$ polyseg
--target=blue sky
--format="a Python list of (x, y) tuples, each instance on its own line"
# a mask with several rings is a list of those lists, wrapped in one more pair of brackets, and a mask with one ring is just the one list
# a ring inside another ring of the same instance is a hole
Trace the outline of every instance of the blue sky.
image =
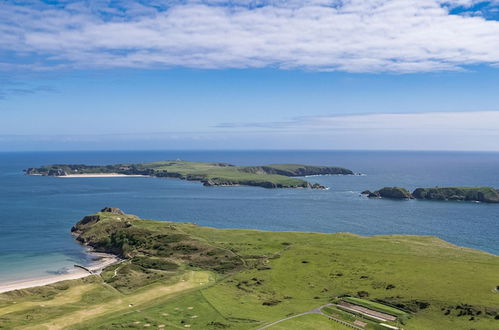
[(362, 1), (358, 0), (252, 1), (44, 1), (7, 1), (0, 11), (0, 150), (165, 149), (388, 149), (429, 150), (499, 150), (499, 3), (492, 1), (392, 0)]

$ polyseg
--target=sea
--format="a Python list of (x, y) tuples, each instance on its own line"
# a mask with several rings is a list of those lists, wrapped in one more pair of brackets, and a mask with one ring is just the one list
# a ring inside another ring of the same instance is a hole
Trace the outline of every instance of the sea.
[[(71, 226), (84, 216), (95, 212), (107, 206), (116, 207), (142, 218), (193, 223), (220, 228), (251, 228), (260, 230), (322, 232), (326, 233), (349, 232), (366, 236), (395, 234), (432, 235), (457, 245), (499, 254), (499, 204), (474, 203), (470, 202), (404, 201), (369, 199), (361, 196), (360, 192), (367, 189), (374, 190), (387, 186), (402, 186), (411, 190), (418, 187), (449, 186), (491, 186), (499, 188), (499, 153), (454, 152), (350, 151), (86, 151), (82, 152), (22, 152), (0, 153), (0, 283), (9, 282), (67, 272), (75, 263), (85, 265), (96, 261), (70, 235)], [(24, 175), (23, 169), (58, 163), (85, 164), (106, 164), (171, 160), (227, 162), (237, 165), (254, 165), (282, 163), (341, 166), (362, 174), (354, 176), (313, 176), (306, 179), (327, 186), (329, 190), (283, 189), (268, 189), (257, 187), (204, 187), (201, 183), (162, 178), (134, 177), (100, 178), (61, 178)]]

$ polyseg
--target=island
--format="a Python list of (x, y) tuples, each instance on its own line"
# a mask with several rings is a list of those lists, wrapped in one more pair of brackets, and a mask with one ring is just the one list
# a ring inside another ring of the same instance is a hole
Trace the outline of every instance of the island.
[(113, 176), (145, 176), (175, 178), (192, 181), (202, 182), (204, 186), (232, 186), (236, 185), (253, 186), (258, 186), (266, 188), (300, 188), (325, 189), (326, 187), (316, 183), (311, 183), (294, 177), (318, 175), (354, 175), (353, 171), (341, 167), (317, 166), (294, 164), (277, 164), (258, 166), (237, 166), (225, 163), (209, 162), (196, 162), (175, 160), (133, 164), (97, 165), (76, 165), (58, 164), (26, 169), (26, 175), (34, 175), (64, 177)]
[(362, 192), (361, 194), (366, 196), (370, 198), (378, 198), (401, 199), (410, 199), (414, 198), (410, 192), (407, 189), (399, 187), (385, 187), (381, 189), (373, 192), (372, 192), (368, 190)]
[(379, 190), (372, 192), (368, 190), (362, 192), (361, 194), (371, 198), (405, 199), (431, 200), (444, 201), (468, 201), (490, 203), (499, 203), (499, 190), (491, 187), (444, 187), (422, 188), (417, 188), (411, 194), (407, 189), (399, 187), (386, 187)]
[(455, 246), (435, 237), (394, 235), (366, 237), (347, 233), (331, 234), (208, 228), (188, 223), (145, 220), (112, 207), (106, 207), (99, 212), (85, 216), (72, 227), (72, 233), (79, 242), (99, 252), (115, 255), (119, 261), (105, 268), (100, 274), (88, 273), (86, 277), (42, 286), (0, 293), (0, 327), (7, 329), (135, 329), (139, 328), (162, 329), (291, 329), (497, 329), (499, 325), (499, 256)]

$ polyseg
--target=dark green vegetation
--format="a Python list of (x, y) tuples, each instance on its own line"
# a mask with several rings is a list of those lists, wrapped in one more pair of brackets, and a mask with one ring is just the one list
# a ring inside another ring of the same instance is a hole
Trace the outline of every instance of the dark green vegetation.
[(162, 161), (158, 162), (135, 164), (121, 164), (102, 166), (80, 165), (52, 165), (27, 169), (25, 174), (32, 175), (55, 176), (62, 176), (84, 174), (110, 174), (141, 175), (176, 178), (193, 181), (200, 181), (206, 186), (223, 186), (238, 185), (259, 186), (267, 188), (305, 188), (322, 189), (326, 187), (291, 177), (314, 175), (351, 175), (355, 173), (347, 169), (338, 167), (316, 166), (293, 164), (280, 164), (260, 166), (236, 166), (224, 163), (214, 163), (179, 161)]
[(404, 188), (396, 187), (386, 187), (373, 193), (367, 190), (361, 193), (371, 198), (409, 199), (433, 200), (444, 201), (475, 201), (489, 203), (499, 203), (499, 190), (489, 187), (446, 187), (424, 188), (418, 188), (414, 190), (412, 194)]
[[(73, 232), (78, 240), (99, 250), (118, 254), (127, 260), (107, 268), (101, 275), (37, 288), (15, 291), (0, 295), (0, 328), (55, 329), (122, 329), (145, 328), (240, 329), (257, 329), (267, 324), (351, 297), (362, 297), (361, 301), (372, 307), (398, 313), (400, 317), (390, 324), (408, 329), (497, 329), (499, 325), (499, 295), (498, 291), (499, 257), (479, 251), (457, 247), (434, 237), (406, 236), (401, 235), (366, 237), (350, 234), (329, 234), (217, 229), (197, 226), (193, 224), (152, 221), (122, 214), (115, 208), (83, 218), (74, 227)], [(345, 328), (321, 314), (308, 314), (278, 324), (268, 329), (320, 329)], [(338, 310), (333, 306), (323, 311), (353, 322), (361, 317)], [(366, 329), (379, 329), (377, 324), (362, 318), (369, 325)]]
[(435, 188), (418, 188), (413, 192), (413, 196), (418, 199), (439, 200), (449, 200), (472, 201), (477, 201), (491, 203), (499, 203), (499, 191), (490, 187), (437, 187)]
[(404, 188), (398, 187), (386, 187), (374, 192), (366, 191), (362, 193), (364, 194), (371, 198), (380, 198), (401, 199), (413, 199), (412, 195), (409, 191)]

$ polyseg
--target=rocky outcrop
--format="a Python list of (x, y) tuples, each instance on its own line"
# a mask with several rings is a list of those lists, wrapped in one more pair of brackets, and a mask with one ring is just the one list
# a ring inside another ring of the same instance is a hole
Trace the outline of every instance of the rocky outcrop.
[(413, 196), (417, 199), (448, 201), (475, 201), (489, 203), (499, 203), (499, 191), (491, 187), (436, 187), (434, 188), (418, 188), (413, 192)]
[(112, 207), (105, 207), (99, 212), (104, 212), (116, 214), (122, 215), (126, 215), (125, 214), (121, 209)]
[(50, 169), (47, 175), (50, 176), (66, 176), (67, 174), (64, 170), (60, 169), (52, 169), (51, 171)]
[(95, 224), (101, 220), (99, 219), (101, 219), (99, 215), (90, 215), (84, 217), (79, 221), (71, 228), (71, 232), (77, 234), (83, 229), (88, 226), (91, 225)]
[(360, 194), (365, 195), (370, 198), (408, 199), (430, 200), (443, 201), (471, 201), (489, 203), (499, 203), (499, 190), (489, 187), (445, 187), (423, 188), (418, 188), (413, 191), (412, 194), (406, 189), (398, 187), (386, 187), (377, 191), (373, 192), (366, 190)]
[(407, 190), (405, 188), (397, 187), (385, 187), (375, 192), (365, 191), (363, 192), (366, 193), (369, 198), (377, 198), (398, 199), (412, 199), (413, 197), (411, 193)]

